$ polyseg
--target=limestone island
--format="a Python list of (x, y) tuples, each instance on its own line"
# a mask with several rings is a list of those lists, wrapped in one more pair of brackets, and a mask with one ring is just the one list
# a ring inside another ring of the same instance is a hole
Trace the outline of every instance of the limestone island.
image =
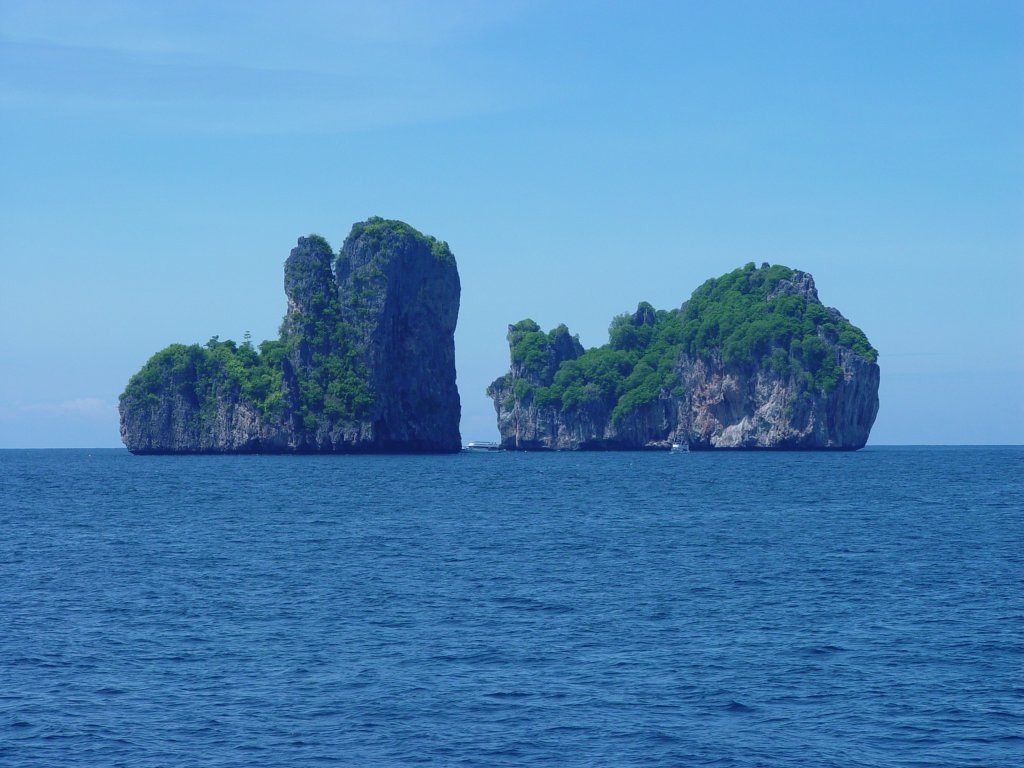
[(133, 454), (356, 453), (450, 453), (460, 450), (460, 401), (456, 383), (454, 340), (461, 290), (455, 259), (447, 244), (419, 232), (402, 222), (375, 217), (354, 226), (336, 257), (327, 241), (316, 235), (300, 238), (284, 264), (287, 311), (278, 338), (255, 346), (247, 339), (242, 344), (213, 338), (204, 345), (174, 344), (154, 355), (130, 380), (120, 399), (120, 431), (123, 442)]
[(643, 301), (634, 313), (616, 316), (609, 327), (609, 343), (586, 351), (564, 324), (546, 333), (528, 318), (508, 327), (512, 370), (489, 385), (486, 393), (494, 400), (502, 448), (513, 450), (629, 450), (683, 448), (694, 450), (734, 449), (815, 450), (855, 450), (864, 447), (878, 410), (879, 370), (876, 351), (861, 330), (850, 323), (838, 310), (822, 306), (811, 275), (783, 266), (749, 265), (702, 284), (678, 310), (657, 310)]

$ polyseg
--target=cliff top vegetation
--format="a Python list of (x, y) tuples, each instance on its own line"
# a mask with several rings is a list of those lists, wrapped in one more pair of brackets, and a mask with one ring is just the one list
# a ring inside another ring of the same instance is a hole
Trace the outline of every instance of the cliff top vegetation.
[(455, 259), (446, 241), (441, 241), (432, 236), (424, 234), (402, 221), (387, 219), (375, 215), (365, 221), (354, 225), (349, 237), (353, 240), (360, 239), (368, 239), (373, 250), (382, 250), (389, 242), (398, 238), (409, 238), (428, 247), (436, 260), (444, 263), (455, 264)]

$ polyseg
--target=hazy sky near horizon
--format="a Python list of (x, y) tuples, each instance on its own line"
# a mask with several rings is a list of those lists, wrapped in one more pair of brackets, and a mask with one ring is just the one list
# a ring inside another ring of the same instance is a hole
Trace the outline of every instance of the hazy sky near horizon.
[(400, 219), (451, 244), (463, 286), (456, 350), (465, 440), (497, 438), (494, 413), (483, 388), (508, 368), (507, 324), (529, 316), (548, 329), (564, 321), (587, 347), (605, 343), (610, 318), (646, 300), (661, 308), (678, 307), (701, 282), (751, 261), (781, 263), (813, 273), (821, 298), (862, 328), (881, 355), (881, 406), (870, 444), (1024, 443), (1024, 4), (1017, 2), (289, 2), (0, 2), (0, 321), (0, 447), (118, 447), (117, 395), (150, 355), (172, 342), (274, 337), (285, 308), (281, 267), (297, 237), (316, 231), (339, 248), (353, 223), (372, 215)]

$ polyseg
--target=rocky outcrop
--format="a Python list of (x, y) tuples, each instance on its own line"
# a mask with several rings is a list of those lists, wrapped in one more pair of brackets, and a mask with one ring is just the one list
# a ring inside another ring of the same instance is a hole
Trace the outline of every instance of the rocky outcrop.
[(678, 404), (677, 428), (669, 435), (669, 440), (688, 445), (691, 450), (723, 449), (854, 450), (865, 446), (878, 409), (879, 367), (849, 350), (838, 347), (834, 349), (842, 374), (834, 389), (827, 393), (808, 388), (801, 378), (793, 375), (781, 376), (769, 369), (729, 370), (718, 356), (706, 359), (682, 355), (678, 365), (684, 393)]
[(369, 389), (378, 395), (372, 422), (375, 446), (388, 450), (427, 449), (438, 444), (455, 451), (462, 447), (458, 429), (461, 412), (459, 396), (456, 386), (454, 338), (459, 306), (460, 284), (454, 258), (447, 245), (398, 227), (358, 227), (344, 244), (335, 264), (342, 319), (356, 331), (355, 345), (362, 351)]
[[(641, 448), (661, 449), (671, 447), (668, 436), (674, 427), (677, 403), (668, 398), (632, 412), (626, 420), (613, 421), (612, 415), (616, 402), (609, 398), (595, 398), (564, 409), (561, 400), (549, 402), (535, 393), (551, 386), (562, 364), (579, 359), (585, 352), (577, 336), (571, 335), (563, 324), (545, 336), (531, 320), (509, 326), (507, 338), (512, 352), (511, 371), (488, 386), (487, 393), (494, 401), (503, 448), (514, 450), (627, 450)], [(641, 305), (630, 321), (637, 325), (653, 324), (653, 318), (647, 314), (649, 305)], [(521, 351), (526, 336), (533, 336), (534, 347), (525, 352)]]
[(137, 454), (156, 453), (252, 453), (261, 451), (264, 439), (272, 438), (267, 425), (263, 423), (254, 406), (242, 400), (238, 391), (226, 386), (211, 406), (200, 401), (194, 394), (193, 383), (188, 374), (182, 375), (167, 367), (163, 372), (166, 377), (165, 393), (149, 404), (139, 404), (130, 399), (121, 403), (121, 438), (130, 451)]
[(153, 356), (130, 381), (120, 400), (121, 438), (132, 453), (280, 453), (455, 452), (461, 447), (459, 424), (461, 409), (455, 378), (454, 338), (461, 288), (455, 260), (447, 244), (426, 236), (403, 223), (374, 218), (355, 225), (337, 257), (320, 236), (301, 237), (284, 265), (287, 311), (279, 339), (258, 346), (211, 339), (206, 345), (173, 345)]
[(675, 397), (667, 396), (656, 403), (633, 411), (623, 423), (614, 422), (611, 415), (614, 405), (601, 401), (563, 410), (557, 406), (539, 406), (535, 403), (516, 400), (506, 382), (499, 379), (488, 388), (488, 395), (495, 399), (501, 443), (503, 449), (528, 451), (547, 450), (666, 450), (671, 447), (676, 431), (679, 403)]
[(765, 264), (758, 271), (751, 265), (705, 284), (679, 311), (656, 312), (647, 304), (613, 322), (609, 346), (567, 355), (556, 354), (553, 341), (528, 320), (508, 328), (513, 361), (510, 372), (490, 384), (503, 448), (523, 450), (625, 450), (666, 449), (677, 443), (693, 449), (855, 450), (864, 446), (878, 410), (879, 368), (867, 339), (836, 310), (823, 307), (810, 274)]

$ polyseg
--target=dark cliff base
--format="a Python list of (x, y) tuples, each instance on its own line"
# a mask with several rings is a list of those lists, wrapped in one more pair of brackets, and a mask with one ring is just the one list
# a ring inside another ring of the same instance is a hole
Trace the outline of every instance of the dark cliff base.
[(757, 452), (769, 452), (776, 453), (780, 452), (801, 453), (840, 452), (857, 452), (862, 446), (851, 446), (847, 447), (841, 446), (788, 446), (784, 445), (772, 446), (744, 446), (718, 447), (709, 445), (691, 446), (687, 451), (692, 452), (740, 453)]
[(280, 456), (289, 455), (314, 456), (395, 455), (451, 455), (461, 452), (461, 446), (454, 448), (445, 447), (441, 448), (429, 445), (404, 445), (364, 448), (321, 449), (315, 448), (289, 449), (263, 449), (257, 448), (236, 450), (230, 449), (222, 450), (216, 449), (184, 450), (138, 449), (131, 451), (133, 455), (142, 456), (238, 456), (243, 455), (266, 456)]
[[(777, 446), (767, 447), (761, 446), (721, 448), (709, 445), (687, 447), (678, 452), (736, 453), (749, 452), (776, 452), (811, 453), (826, 451), (831, 452), (854, 452), (861, 449), (857, 447), (841, 447), (835, 446), (823, 447)], [(672, 452), (672, 445), (644, 445), (616, 444), (580, 443), (569, 450), (583, 452)], [(511, 445), (502, 445), (503, 450), (523, 452), (557, 452), (565, 449), (549, 447), (542, 445), (517, 446)]]
[[(586, 452), (667, 452), (671, 451), (671, 445), (634, 445), (627, 443), (585, 442), (574, 446), (571, 450)], [(501, 446), (503, 450), (526, 452), (556, 452), (564, 449), (540, 443), (521, 443), (517, 445), (503, 443)]]

